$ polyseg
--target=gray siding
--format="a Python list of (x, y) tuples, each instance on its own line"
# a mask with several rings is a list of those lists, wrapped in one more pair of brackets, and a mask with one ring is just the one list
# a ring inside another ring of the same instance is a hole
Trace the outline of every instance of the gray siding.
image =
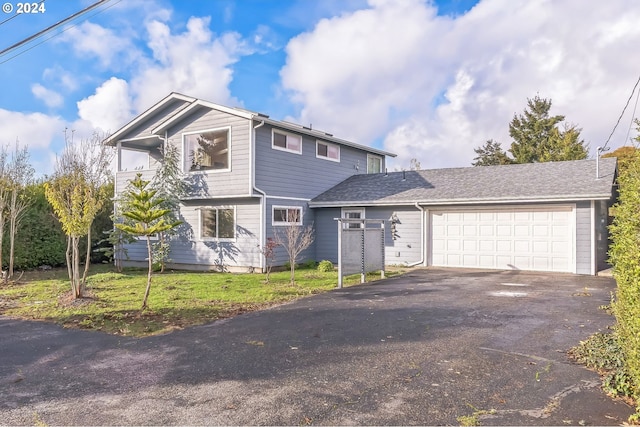
[[(151, 131), (155, 128), (169, 116), (183, 108), (189, 103), (178, 99), (174, 99), (174, 100), (161, 108), (129, 130), (126, 134), (122, 135), (120, 139), (128, 139), (146, 136), (151, 136)], [(129, 142), (125, 144), (129, 147), (136, 147), (135, 142)]]
[(256, 128), (256, 186), (271, 196), (307, 198), (311, 199), (352, 175), (367, 172), (367, 151), (345, 146), (340, 146), (340, 163), (316, 157), (316, 138), (302, 134), (302, 154), (283, 151), (272, 148), (272, 126), (266, 125)]
[(153, 177), (155, 171), (151, 170), (144, 170), (140, 171), (132, 171), (120, 172), (116, 173), (115, 180), (115, 192), (116, 198), (124, 192), (128, 186), (130, 181), (136, 178), (136, 176), (139, 172), (144, 180), (151, 180)]
[[(267, 238), (275, 238), (277, 233), (284, 234), (287, 225), (273, 225), (273, 207), (301, 207), (303, 211), (303, 227), (310, 226), (314, 228), (315, 234), (317, 237), (317, 229), (315, 223), (315, 214), (314, 210), (309, 209), (306, 201), (299, 201), (284, 199), (268, 198), (266, 205), (266, 236), (265, 243)], [(297, 260), (298, 263), (302, 263), (307, 260), (315, 260), (316, 246), (316, 238), (310, 247), (301, 253)], [(289, 259), (287, 252), (282, 246), (275, 249), (275, 257), (273, 265), (278, 266), (284, 265)]]
[(173, 126), (168, 132), (168, 142), (178, 147), (181, 153), (183, 149), (183, 133), (230, 127), (231, 131), (231, 137), (230, 146), (231, 150), (230, 165), (231, 171), (216, 171), (194, 172), (188, 173), (188, 179), (193, 183), (193, 191), (190, 197), (206, 199), (212, 197), (250, 195), (250, 120), (216, 110), (201, 108)]
[(591, 247), (592, 241), (592, 234), (591, 201), (582, 201), (576, 203), (576, 228), (575, 233), (576, 251), (575, 255), (576, 259), (576, 273), (581, 274), (592, 274), (592, 262), (593, 264)]
[[(223, 203), (208, 201), (194, 202), (181, 206), (181, 218), (185, 223), (180, 226), (178, 238), (171, 241), (171, 267), (176, 268), (208, 270), (213, 269), (237, 269), (241, 267), (245, 271), (252, 267), (259, 267), (261, 255), (258, 248), (260, 228), (259, 220), (260, 214), (260, 205), (258, 200), (235, 200), (229, 199)], [(199, 237), (200, 231), (200, 211), (201, 207), (234, 207), (236, 218), (236, 238), (229, 241), (204, 241)], [(139, 241), (127, 247), (130, 261), (144, 262), (147, 256), (145, 241)]]
[(597, 271), (601, 271), (610, 268), (610, 264), (608, 262), (608, 253), (610, 241), (608, 230), (609, 220), (608, 211), (610, 204), (608, 201), (596, 201), (596, 222), (595, 226), (596, 240)]
[[(385, 220), (385, 265), (402, 265), (414, 263), (421, 261), (422, 257), (421, 224), (421, 211), (412, 207), (366, 207), (365, 212), (365, 219), (380, 219)], [(326, 259), (338, 263), (338, 229), (337, 222), (333, 219), (341, 216), (341, 208), (324, 208), (320, 209), (314, 209), (316, 222), (316, 260)], [(394, 213), (397, 220), (394, 234), (390, 219)]]

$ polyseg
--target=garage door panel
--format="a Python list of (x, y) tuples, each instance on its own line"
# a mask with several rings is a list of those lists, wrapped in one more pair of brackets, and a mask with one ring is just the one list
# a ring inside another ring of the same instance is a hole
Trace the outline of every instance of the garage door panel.
[(533, 208), (502, 207), (494, 209), (483, 209), (464, 211), (436, 212), (431, 215), (432, 250), (431, 259), (433, 265), (488, 268), (572, 272), (574, 267), (573, 236), (572, 232), (574, 213), (571, 207)]

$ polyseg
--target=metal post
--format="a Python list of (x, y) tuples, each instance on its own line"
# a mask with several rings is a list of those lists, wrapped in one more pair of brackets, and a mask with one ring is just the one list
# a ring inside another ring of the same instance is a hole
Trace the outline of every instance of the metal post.
[(343, 260), (342, 259), (342, 236), (343, 232), (342, 227), (342, 220), (338, 218), (337, 222), (338, 226), (338, 287), (340, 290), (343, 286), (343, 277), (342, 270), (343, 272), (342, 264)]
[(382, 263), (381, 270), (381, 278), (385, 279), (385, 221), (381, 221), (381, 261), (382, 259), (381, 265)]
[(365, 241), (366, 227), (366, 223), (363, 219), (361, 222), (361, 283), (365, 283), (366, 282), (365, 259)]

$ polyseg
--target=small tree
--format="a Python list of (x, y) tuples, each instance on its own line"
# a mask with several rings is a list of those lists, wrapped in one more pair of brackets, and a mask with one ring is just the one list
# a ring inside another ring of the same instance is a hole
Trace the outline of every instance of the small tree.
[(173, 229), (182, 222), (180, 221), (166, 222), (171, 211), (160, 207), (164, 202), (163, 198), (157, 197), (157, 190), (152, 189), (148, 189), (150, 182), (143, 180), (141, 174), (137, 174), (136, 178), (130, 182), (130, 186), (125, 192), (125, 204), (122, 208), (122, 215), (131, 221), (131, 224), (123, 223), (116, 223), (115, 226), (121, 230), (134, 236), (144, 236), (146, 239), (148, 255), (148, 273), (147, 284), (142, 305), (142, 311), (146, 308), (151, 285), (153, 266), (153, 255), (151, 237), (158, 234)]
[(314, 237), (312, 226), (303, 226), (300, 220), (300, 211), (296, 209), (290, 209), (288, 212), (288, 225), (277, 229), (275, 232), (274, 240), (278, 245), (283, 246), (289, 258), (290, 268), (290, 283), (295, 285), (295, 265), (299, 255), (313, 243)]
[(266, 280), (265, 278), (266, 283), (269, 283), (270, 277), (270, 273), (272, 269), (273, 262), (275, 258), (275, 250), (278, 245), (273, 238), (269, 237), (266, 242), (264, 247), (259, 247), (261, 253), (265, 259), (266, 267)]
[(15, 249), (15, 242), (18, 229), (27, 209), (32, 202), (26, 192), (27, 186), (32, 183), (35, 170), (31, 165), (29, 161), (29, 154), (27, 146), (21, 149), (17, 144), (8, 166), (9, 190), (10, 196), (8, 206), (9, 233), (10, 251), (7, 279), (12, 277), (14, 273)]
[(491, 139), (486, 142), (484, 146), (473, 149), (477, 155), (474, 159), (473, 166), (505, 165), (513, 163), (499, 143)]

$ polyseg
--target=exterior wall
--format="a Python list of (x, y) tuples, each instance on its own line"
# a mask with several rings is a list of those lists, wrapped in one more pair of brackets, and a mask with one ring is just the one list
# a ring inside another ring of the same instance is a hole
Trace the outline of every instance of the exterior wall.
[(595, 204), (596, 212), (595, 216), (596, 220), (595, 228), (596, 238), (596, 256), (597, 268), (596, 272), (610, 268), (611, 266), (608, 262), (608, 253), (610, 242), (608, 229), (609, 221), (609, 214), (608, 216), (610, 202), (606, 201), (596, 201)]
[[(422, 212), (414, 207), (397, 206), (399, 207), (365, 207), (365, 219), (385, 219), (385, 265), (403, 265), (415, 263), (422, 260), (422, 253), (421, 224)], [(338, 226), (334, 218), (341, 217), (341, 208), (322, 208), (315, 209), (316, 231), (316, 261), (327, 259), (334, 263), (338, 263)], [(398, 219), (394, 227), (389, 219), (393, 216)]]
[(173, 126), (167, 133), (168, 143), (178, 147), (183, 156), (181, 166), (184, 162), (183, 141), (183, 133), (195, 132), (227, 127), (231, 128), (230, 155), (230, 171), (214, 171), (186, 172), (187, 178), (192, 185), (193, 190), (189, 197), (194, 198), (206, 199), (214, 197), (235, 196), (248, 196), (250, 192), (250, 136), (251, 126), (249, 120), (216, 110), (201, 108)]
[[(316, 157), (316, 144), (317, 138), (302, 134), (302, 154), (272, 149), (272, 126), (266, 124), (256, 129), (256, 172), (256, 186), (271, 196), (305, 198), (310, 199), (317, 196), (350, 176), (367, 171), (367, 151), (345, 146), (340, 146), (340, 162), (333, 161)], [(288, 133), (295, 133), (287, 130)]]
[[(171, 241), (170, 266), (176, 268), (202, 270), (216, 270), (225, 269), (247, 271), (260, 265), (259, 239), (260, 227), (260, 205), (257, 199), (230, 199), (223, 202), (217, 201), (193, 201), (181, 206), (181, 219), (185, 223), (179, 227), (179, 237)], [(205, 207), (235, 207), (235, 239), (212, 241), (203, 241), (200, 237), (200, 213), (199, 209)], [(127, 247), (129, 260), (135, 263), (146, 262), (147, 255), (146, 248), (146, 241), (139, 241)]]
[[(179, 99), (175, 99), (155, 112), (147, 118), (129, 130), (121, 139), (129, 139), (142, 137), (151, 135), (151, 131), (155, 128), (170, 115), (185, 107), (188, 103)], [(135, 141), (125, 143), (129, 147), (135, 147)]]
[(593, 274), (592, 269), (593, 262), (592, 241), (592, 210), (590, 201), (582, 201), (576, 203), (575, 215), (576, 219), (575, 238), (575, 248), (576, 270), (576, 274)]
[(115, 186), (115, 194), (116, 198), (120, 195), (125, 191), (130, 181), (136, 178), (136, 176), (139, 172), (142, 176), (142, 179), (147, 180), (152, 180), (155, 171), (147, 169), (148, 170), (134, 171), (120, 172), (116, 173)]
[[(284, 225), (273, 225), (273, 207), (301, 207), (303, 212), (303, 227), (310, 226), (314, 228), (314, 241), (309, 248), (302, 252), (298, 258), (297, 262), (302, 263), (307, 260), (315, 260), (317, 234), (318, 230), (315, 224), (315, 214), (314, 210), (309, 209), (306, 201), (301, 201), (286, 199), (268, 198), (266, 204), (266, 239), (270, 238), (274, 239), (277, 233), (283, 234), (288, 226)], [(289, 261), (288, 255), (283, 247), (277, 247), (275, 251), (275, 258), (273, 261), (273, 266), (281, 266)]]

